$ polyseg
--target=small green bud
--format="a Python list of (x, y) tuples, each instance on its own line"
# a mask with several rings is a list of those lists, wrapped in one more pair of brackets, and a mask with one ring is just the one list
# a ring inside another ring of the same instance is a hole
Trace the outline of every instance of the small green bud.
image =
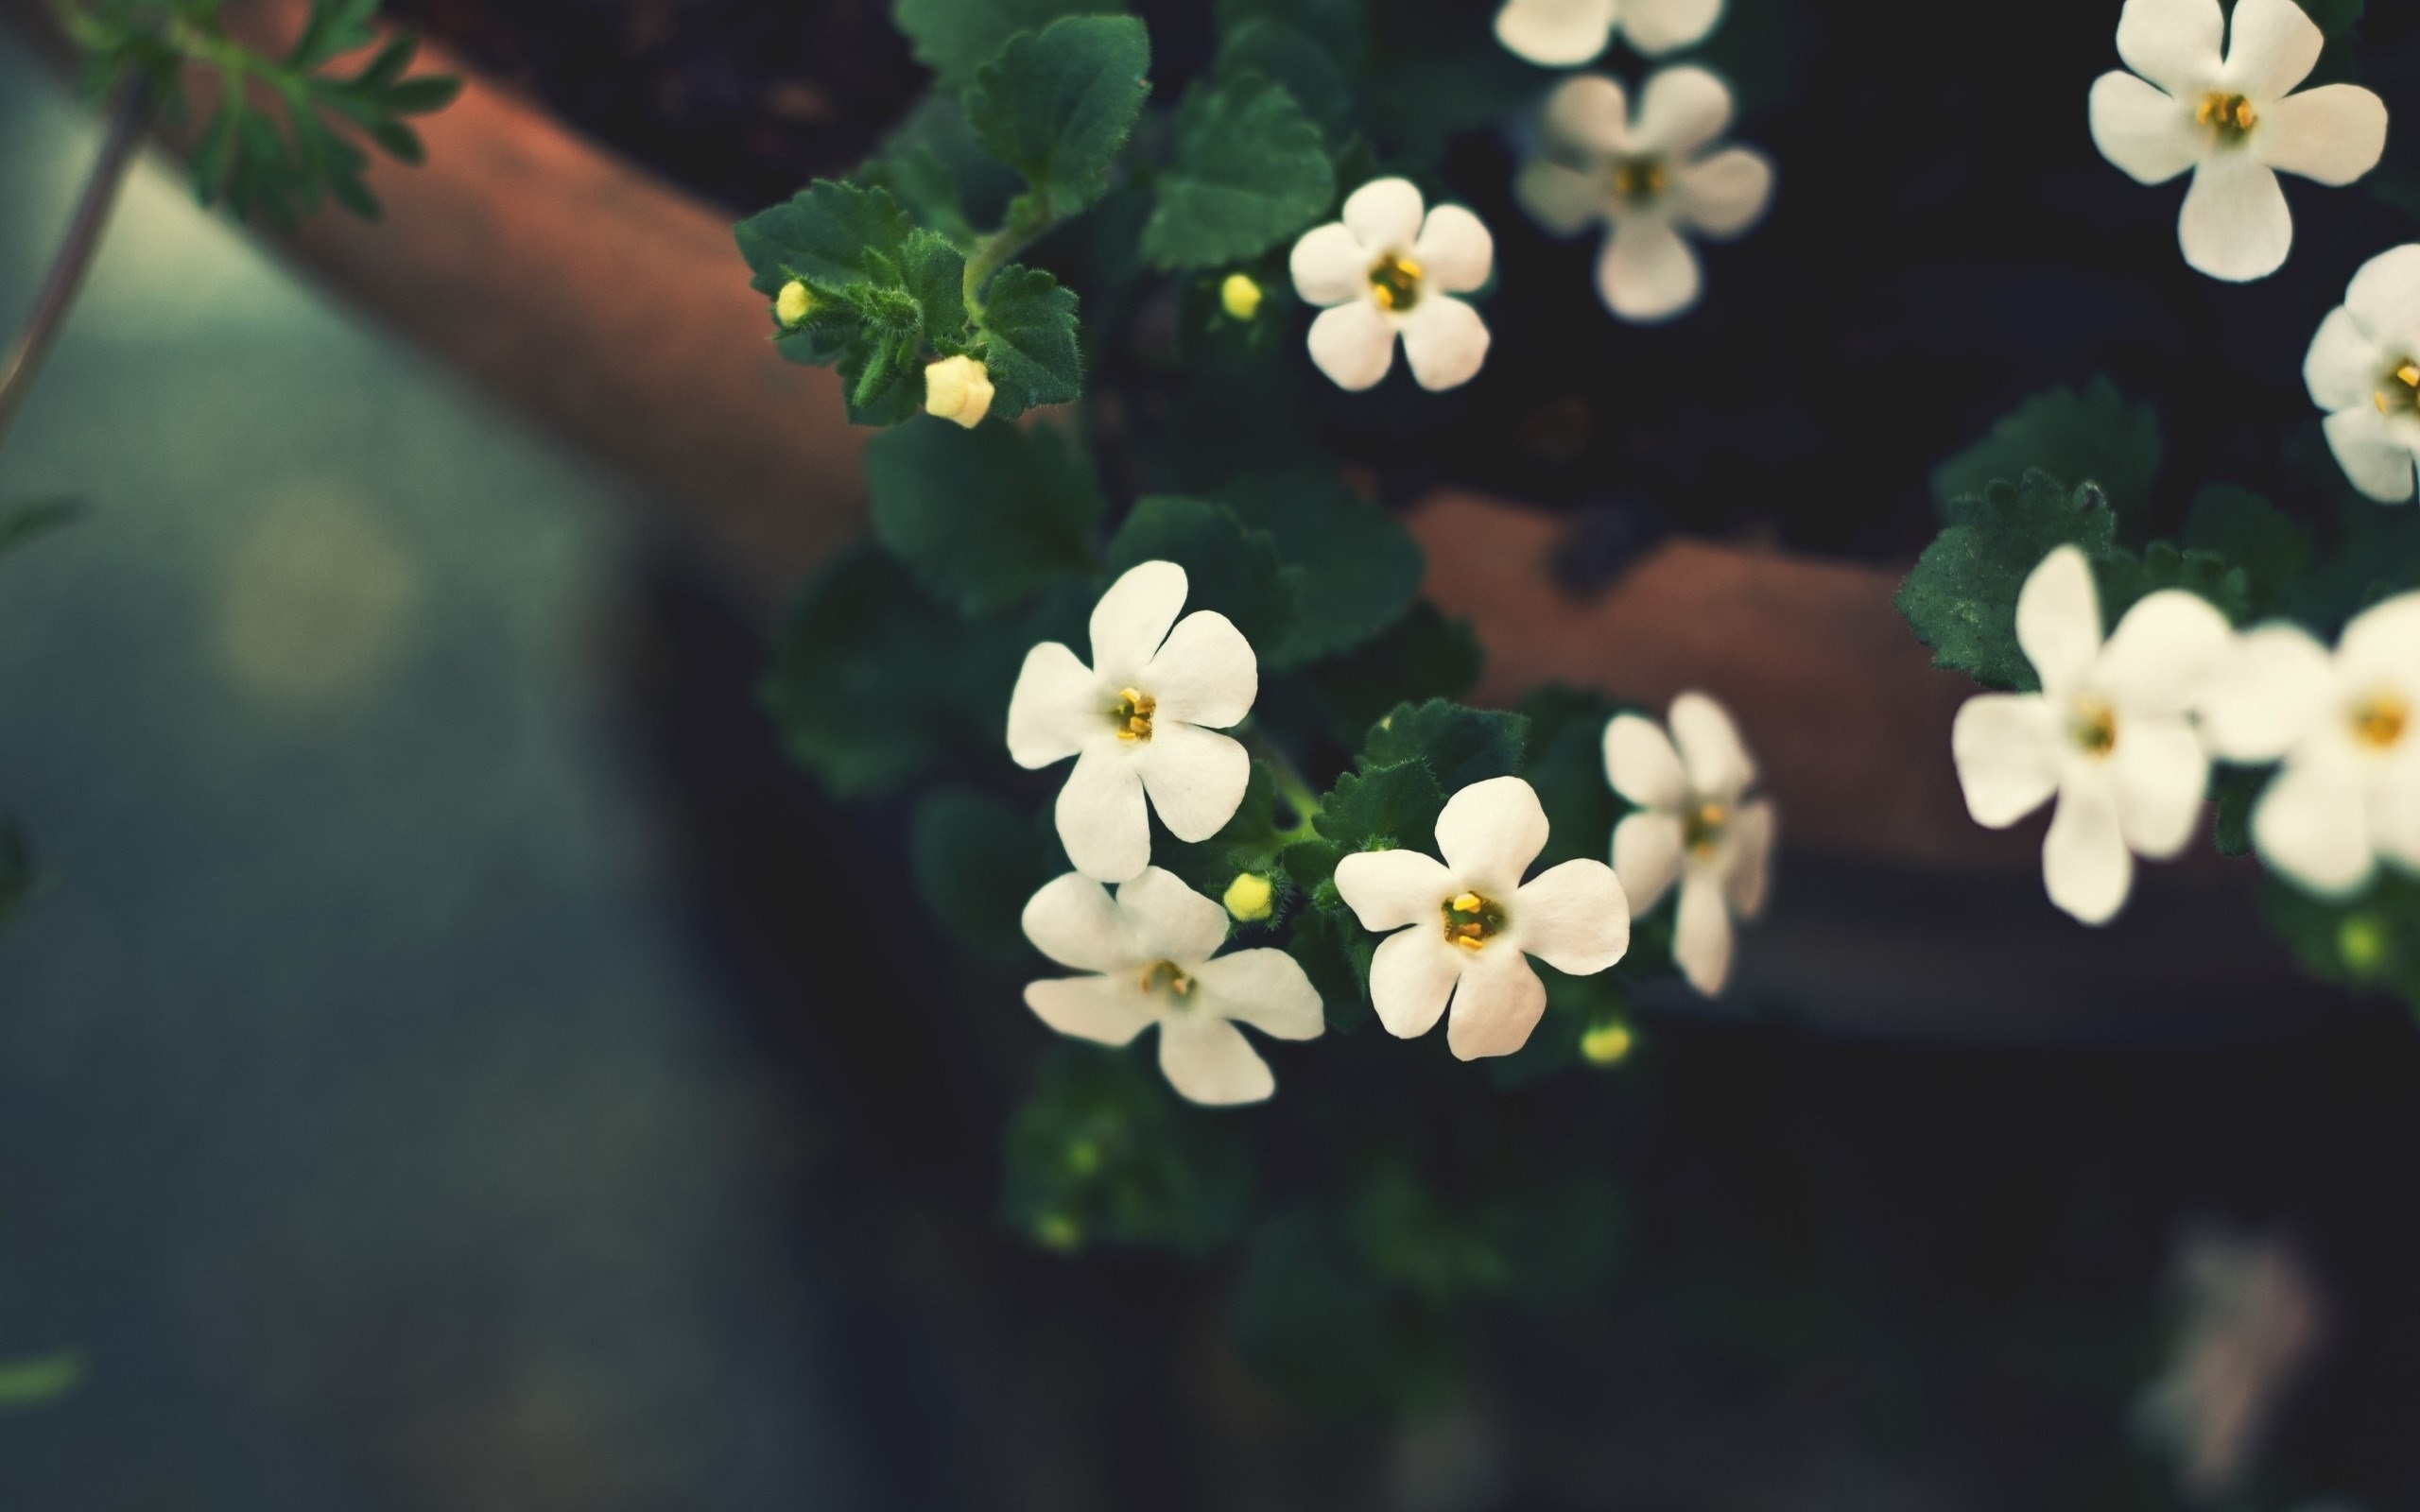
[(1063, 1212), (1043, 1214), (1033, 1225), (1032, 1235), (1036, 1243), (1044, 1247), (1059, 1253), (1069, 1253), (1080, 1246), (1084, 1237), (1081, 1226), (1074, 1217)]
[(1098, 1143), (1088, 1139), (1079, 1139), (1070, 1142), (1064, 1152), (1065, 1163), (1069, 1172), (1079, 1177), (1090, 1176), (1098, 1170), (1101, 1163), (1101, 1151)]
[(2357, 978), (2366, 978), (2376, 975), (2384, 963), (2390, 944), (2388, 934), (2382, 922), (2373, 915), (2364, 913), (2350, 916), (2340, 923), (2337, 942), (2340, 958), (2348, 973)]
[(1220, 295), (1221, 305), (1229, 316), (1240, 322), (1254, 320), (1266, 296), (1260, 284), (1244, 272), (1230, 273), (1221, 284)]
[(1618, 1015), (1607, 1014), (1592, 1023), (1582, 1035), (1579, 1043), (1583, 1057), (1593, 1064), (1611, 1067), (1626, 1059), (1635, 1048), (1636, 1037), (1628, 1022)]
[(1273, 887), (1269, 878), (1251, 872), (1244, 872), (1236, 877), (1225, 891), (1223, 902), (1228, 912), (1236, 919), (1248, 922), (1261, 921), (1270, 918), (1273, 908)]
[(813, 309), (815, 301), (811, 293), (803, 283), (793, 280), (785, 284), (777, 294), (774, 309), (777, 319), (786, 328), (796, 328)]

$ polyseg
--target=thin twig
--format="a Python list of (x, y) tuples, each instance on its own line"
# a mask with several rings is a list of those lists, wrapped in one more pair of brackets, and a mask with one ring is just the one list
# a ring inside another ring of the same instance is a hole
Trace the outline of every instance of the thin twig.
[(139, 75), (123, 83), (112, 111), (107, 134), (89, 176), (72, 221), (23, 333), (0, 371), (0, 440), (5, 440), (8, 430), (66, 319), (96, 252), (115, 200), (152, 114), (151, 92)]

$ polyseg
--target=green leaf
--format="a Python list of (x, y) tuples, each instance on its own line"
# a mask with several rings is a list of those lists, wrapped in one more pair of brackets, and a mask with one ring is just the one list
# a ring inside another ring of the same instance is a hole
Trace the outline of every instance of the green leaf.
[(1347, 654), (1323, 661), (1309, 668), (1306, 676), (1327, 700), (1333, 712), (1331, 732), (1340, 743), (1352, 747), (1382, 716), (1400, 703), (1420, 703), (1431, 698), (1461, 699), (1478, 683), (1484, 655), (1468, 623), (1450, 619), (1423, 599), (1374, 639)]
[(89, 1375), (86, 1358), (80, 1350), (70, 1349), (24, 1360), (0, 1361), (0, 1410), (23, 1409), (46, 1404), (75, 1390)]
[(1340, 905), (1305, 911), (1295, 918), (1287, 948), (1322, 997), (1326, 1026), (1332, 1032), (1348, 1035), (1376, 1021), (1367, 996), (1367, 977), (1377, 939)]
[(960, 786), (933, 792), (919, 804), (910, 830), (910, 865), (917, 891), (929, 911), (961, 947), (979, 958), (1009, 965), (1028, 961), (1032, 951), (1021, 928), (1022, 909), (1036, 891), (1065, 868), (1056, 841), (1030, 815), (993, 796)]
[(1521, 701), (1520, 711), (1530, 722), (1521, 774), (1537, 793), (1549, 821), (1549, 842), (1535, 863), (1541, 868), (1577, 858), (1608, 860), (1617, 804), (1604, 773), (1603, 730), (1616, 711), (1612, 702), (1599, 695), (1551, 685), (1534, 691)]
[(2273, 874), (2265, 878), (2262, 892), (2263, 912), (2273, 931), (2287, 944), (2306, 971), (2320, 980), (2354, 989), (2387, 990), (2401, 998), (2407, 1005), (2420, 1010), (2420, 883), (2390, 871), (2382, 873), (2368, 888), (2349, 899), (2314, 897)]
[(1263, 662), (1277, 667), (1292, 666), (1358, 646), (1400, 620), (1417, 592), (1426, 564), (1418, 543), (1389, 512), (1356, 494), (1339, 479), (1314, 471), (1245, 477), (1224, 486), (1217, 496), (1249, 527), (1269, 531), (1284, 566), (1299, 570), (1305, 584), (1291, 633), (1282, 644), (1263, 649)]
[(1895, 597), (1896, 608), (1933, 652), (1936, 665), (1966, 672), (1990, 688), (2031, 690), (2037, 685), (2033, 671), (2014, 639), (2014, 606), (2025, 578), (2056, 545), (2075, 543), (2096, 561), (2109, 556), (2116, 520), (2098, 489), (2086, 483), (2070, 490), (2047, 474), (2033, 471), (2019, 485), (1995, 480), (1979, 497), (1958, 497), (1945, 507), (1951, 523), (1922, 557)]
[(1347, 851), (1378, 849), (1433, 850), (1435, 821), (1446, 797), (1426, 759), (1415, 757), (1342, 774), (1323, 801), (1316, 824), (1321, 834)]
[(1363, 771), (1415, 759), (1426, 761), (1448, 798), (1464, 786), (1491, 778), (1513, 774), (1518, 768), (1528, 733), (1529, 720), (1519, 713), (1472, 709), (1438, 698), (1417, 705), (1401, 705), (1370, 730), (1357, 764)]
[(964, 257), (956, 246), (942, 233), (920, 228), (911, 233), (904, 245), (900, 256), (901, 285), (915, 301), (920, 335), (946, 354), (960, 352), (966, 346), (968, 313), (963, 297)]
[(739, 222), (735, 229), (736, 242), (752, 273), (751, 287), (769, 298), (793, 278), (821, 293), (837, 293), (852, 284), (870, 280), (890, 285), (897, 282), (895, 270), (912, 225), (886, 191), (819, 180), (789, 200)]
[(1143, 232), (1143, 253), (1161, 268), (1211, 268), (1251, 260), (1306, 228), (1324, 214), (1336, 196), (1334, 171), (1319, 127), (1284, 88), (1256, 73), (1243, 73), (1188, 92), (1177, 115), (1175, 161), (1158, 182), (1156, 203)]
[(1278, 857), (1289, 835), (1278, 826), (1275, 785), (1270, 766), (1256, 760), (1251, 767), (1247, 788), (1236, 813), (1218, 833), (1206, 840), (1187, 843), (1170, 837), (1154, 839), (1153, 863), (1175, 873), (1196, 890), (1215, 899), (1223, 898), (1226, 889), (1241, 872), (1250, 871), (1275, 878), (1280, 872)]
[(2156, 410), (2149, 404), (2130, 405), (2109, 379), (2097, 376), (2081, 390), (2060, 387), (2033, 394), (1996, 423), (1989, 434), (1939, 466), (1930, 477), (1933, 498), (1945, 514), (1952, 499), (1981, 495), (1994, 481), (2019, 479), (2034, 469), (2069, 483), (2095, 482), (2114, 507), (2121, 511), (2146, 506), (2165, 451)]
[(1249, 1209), (1253, 1167), (1233, 1111), (1198, 1108), (1180, 1101), (1151, 1063), (1149, 1043), (1123, 1052), (1063, 1043), (1046, 1059), (1028, 1095), (1011, 1122), (1006, 1140), (1005, 1208), (1012, 1224), (1051, 1248), (1076, 1249), (1094, 1242), (1158, 1246), (1194, 1254), (1235, 1234)]
[(968, 121), (991, 155), (1026, 177), (1046, 219), (1064, 218), (1090, 204), (1106, 190), (1105, 173), (1124, 145), (1149, 92), (1150, 39), (1142, 21), (1127, 16), (1069, 16), (1011, 38), (994, 59), (980, 67), (963, 99)]
[(2146, 546), (2139, 558), (2118, 550), (2095, 564), (2104, 623), (2112, 627), (2137, 601), (2152, 592), (2181, 588), (2209, 600), (2234, 622), (2240, 623), (2248, 614), (2251, 597), (2246, 573), (2213, 552), (2179, 549), (2173, 542), (2154, 541)]
[(926, 591), (968, 614), (994, 613), (1022, 602), (1063, 571), (1091, 572), (1094, 563), (1089, 539), (1107, 507), (1081, 454), (1052, 427), (1021, 428), (988, 420), (972, 430), (940, 421), (908, 424), (873, 438), (866, 454), (874, 534), (880, 542), (910, 569)]
[(1322, 128), (1326, 144), (1333, 151), (1347, 141), (1354, 96), (1352, 85), (1338, 53), (1288, 18), (1277, 15), (1255, 15), (1246, 18), (1222, 37), (1218, 65), (1220, 78), (1255, 72), (1277, 83)]
[(1022, 180), (985, 155), (955, 97), (936, 93), (928, 96), (885, 140), (877, 155), (859, 170), (858, 180), (868, 187), (883, 186), (917, 222), (942, 232), (966, 249), (977, 242), (977, 227), (998, 224)]
[(2256, 614), (2279, 608), (2288, 587), (2302, 575), (2311, 557), (2311, 537), (2300, 524), (2253, 492), (2228, 485), (2204, 487), (2196, 495), (2180, 538), (2186, 548), (2209, 552), (2243, 571), (2249, 610)]
[(860, 331), (842, 355), (838, 369), (843, 383), (844, 404), (851, 423), (866, 426), (894, 426), (911, 420), (922, 408), (924, 397), (923, 370), (912, 335), (902, 338)]
[[(1215, 16), (1224, 53), (1238, 48), (1239, 39), (1271, 25), (1283, 25), (1308, 39), (1342, 71), (1358, 67), (1369, 33), (1370, 21), (1364, 0), (1218, 0)], [(1310, 96), (1297, 95), (1307, 103)]]
[(1186, 610), (1212, 610), (1226, 615), (1256, 648), (1280, 644), (1291, 629), (1300, 590), (1300, 576), (1282, 568), (1269, 532), (1246, 527), (1231, 507), (1200, 500), (1162, 496), (1140, 499), (1112, 541), (1107, 555), (1110, 573), (1120, 574), (1144, 560), (1166, 559), (1185, 568), (1189, 582)]
[(986, 367), (995, 390), (991, 414), (1005, 421), (1039, 405), (1071, 403), (1080, 396), (1081, 362), (1078, 342), (1077, 296), (1046, 272), (1013, 264), (1001, 269), (991, 284), (977, 335)]
[(979, 66), (991, 60), (1012, 34), (1041, 27), (1063, 16), (1123, 14), (1125, 8), (1118, 0), (894, 0), (894, 23), (909, 37), (915, 57), (937, 73), (936, 89), (952, 94), (972, 81)]

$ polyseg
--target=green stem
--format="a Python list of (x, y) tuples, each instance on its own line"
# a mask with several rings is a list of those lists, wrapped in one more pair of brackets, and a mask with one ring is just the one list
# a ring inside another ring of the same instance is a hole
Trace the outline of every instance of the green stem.
[(1269, 768), (1277, 795), (1297, 816), (1294, 827), (1280, 833), (1288, 844), (1317, 837), (1316, 819), (1322, 810), (1320, 795), (1313, 790), (1288, 755), (1273, 743), (1260, 728), (1248, 722), (1235, 732), (1250, 752)]
[(1008, 222), (979, 244), (965, 265), (962, 284), (963, 298), (971, 316), (979, 323), (984, 314), (982, 296), (994, 273), (1059, 223), (1046, 208), (1038, 209), (1023, 197), (1012, 207)]

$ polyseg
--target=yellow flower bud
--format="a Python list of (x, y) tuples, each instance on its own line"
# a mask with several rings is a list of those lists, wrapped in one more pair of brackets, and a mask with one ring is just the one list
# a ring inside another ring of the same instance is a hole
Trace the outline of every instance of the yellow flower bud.
[(984, 365), (971, 357), (960, 354), (930, 363), (926, 369), (926, 412), (971, 429), (985, 419), (995, 392)]
[(1246, 871), (1237, 876), (1226, 889), (1223, 899), (1224, 906), (1235, 919), (1248, 922), (1264, 920), (1270, 917), (1273, 906), (1273, 887), (1269, 878)]
[(1241, 272), (1234, 272), (1225, 279), (1220, 288), (1220, 301), (1226, 313), (1238, 321), (1249, 322), (1255, 318), (1264, 299), (1264, 290), (1253, 278)]
[(794, 280), (785, 284), (777, 294), (774, 309), (777, 318), (786, 327), (797, 327), (814, 308), (814, 297), (803, 283)]
[(2377, 974), (2385, 961), (2390, 942), (2386, 929), (2377, 917), (2364, 913), (2347, 917), (2339, 926), (2338, 944), (2340, 957), (2348, 974), (2358, 979), (2367, 979)]
[(1635, 1047), (1635, 1035), (1628, 1023), (1617, 1016), (1609, 1015), (1585, 1030), (1580, 1040), (1580, 1048), (1584, 1059), (1600, 1066), (1615, 1065), (1627, 1058)]

